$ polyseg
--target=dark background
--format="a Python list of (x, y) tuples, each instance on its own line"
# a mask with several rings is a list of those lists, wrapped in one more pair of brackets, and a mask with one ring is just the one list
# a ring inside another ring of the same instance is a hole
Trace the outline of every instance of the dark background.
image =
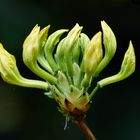
[[(91, 38), (97, 31), (101, 30), (100, 23), (101, 20), (105, 20), (115, 33), (117, 40), (118, 47), (117, 52), (114, 58), (101, 75), (103, 77), (115, 74), (119, 71), (122, 60), (130, 39), (132, 40), (136, 52), (137, 62), (137, 67), (135, 73), (127, 79), (123, 81), (106, 87), (100, 90), (94, 97), (92, 106), (87, 115), (86, 120), (90, 127), (94, 132), (98, 140), (140, 140), (140, 98), (139, 81), (140, 61), (139, 63), (140, 55), (140, 42), (139, 44), (140, 36), (140, 4), (139, 0), (105, 0), (48, 0), (41, 0), (37, 1), (31, 0), (0, 0), (0, 40), (8, 51), (16, 56), (18, 66), (22, 75), (29, 78), (38, 78), (30, 72), (25, 66), (22, 61), (22, 45), (25, 38), (29, 33), (33, 27), (37, 23), (42, 27), (51, 24), (50, 33), (61, 28), (72, 28), (77, 22), (84, 27), (83, 31)], [(0, 140), (57, 140), (55, 139), (64, 140), (85, 140), (85, 137), (75, 125), (69, 123), (67, 130), (63, 130), (65, 123), (65, 119), (57, 110), (57, 104), (42, 94), (42, 90), (24, 88), (6, 84), (0, 78)]]

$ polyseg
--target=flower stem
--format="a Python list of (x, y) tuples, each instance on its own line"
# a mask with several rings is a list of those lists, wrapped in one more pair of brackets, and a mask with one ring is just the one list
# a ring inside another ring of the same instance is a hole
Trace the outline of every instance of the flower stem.
[(76, 121), (77, 120), (73, 121), (76, 122), (74, 123), (78, 125), (78, 126), (85, 135), (87, 138), (87, 140), (96, 140), (96, 138), (89, 128), (86, 123), (82, 120), (78, 121), (80, 120)]
[(91, 99), (100, 87), (98, 84), (97, 85), (93, 90), (90, 95), (89, 97), (90, 101)]

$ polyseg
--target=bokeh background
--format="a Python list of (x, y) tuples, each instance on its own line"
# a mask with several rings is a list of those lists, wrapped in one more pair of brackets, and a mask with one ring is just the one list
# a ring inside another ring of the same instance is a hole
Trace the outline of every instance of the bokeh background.
[[(116, 35), (118, 48), (114, 58), (101, 75), (102, 78), (117, 73), (119, 70), (123, 56), (128, 46), (129, 40), (131, 39), (135, 48), (137, 60), (137, 65), (136, 72), (129, 78), (123, 81), (106, 87), (100, 90), (94, 97), (92, 106), (87, 115), (86, 120), (90, 127), (94, 132), (98, 140), (140, 140), (140, 91), (139, 87), (140, 59), (140, 41), (140, 4), (139, 0), (82, 0), (15, 0), (0, 0), (0, 40), (8, 51), (16, 56), (17, 60), (17, 64), (22, 75), (29, 78), (38, 78), (26, 68), (22, 61), (22, 45), (25, 38), (29, 33), (33, 27), (37, 23), (42, 27), (51, 24), (50, 33), (61, 28), (72, 28), (77, 22), (84, 27), (83, 31), (91, 38), (97, 31), (101, 30), (100, 23), (101, 20), (105, 20), (110, 26)], [(57, 104), (42, 94), (43, 90), (24, 88), (7, 84), (0, 79), (0, 140), (57, 140), (55, 139), (64, 140), (85, 140), (84, 136), (78, 128), (73, 123), (69, 123), (67, 128), (64, 132), (65, 118), (57, 111)]]

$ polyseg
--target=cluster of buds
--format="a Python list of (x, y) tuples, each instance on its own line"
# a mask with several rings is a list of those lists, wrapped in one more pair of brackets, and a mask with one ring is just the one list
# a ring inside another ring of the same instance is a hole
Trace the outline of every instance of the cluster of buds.
[[(77, 24), (69, 31), (69, 33), (67, 29), (61, 29), (56, 31), (49, 36), (48, 37), (48, 33), (50, 26), (49, 25), (41, 30), (38, 25), (35, 26), (25, 40), (23, 44), (23, 60), (25, 64), (29, 69), (43, 80), (36, 80), (24, 78), (20, 73), (16, 65), (16, 60), (14, 56), (7, 52), (4, 48), (2, 44), (0, 44), (0, 74), (4, 81), (11, 84), (27, 87), (35, 88), (39, 88), (45, 90), (45, 94), (50, 98), (54, 99), (58, 102), (60, 110), (63, 114), (71, 117), (77, 120), (82, 119), (89, 108), (91, 103), (92, 98), (97, 90), (105, 86), (122, 80), (126, 78), (132, 74), (135, 70), (135, 55), (133, 47), (132, 42), (130, 41), (128, 49), (125, 54), (123, 60), (120, 71), (116, 74), (112, 76), (100, 80), (95, 84), (93, 84), (93, 79), (97, 78), (102, 71), (109, 63), (113, 57), (116, 51), (116, 39), (114, 34), (110, 27), (106, 23), (105, 21), (101, 21), (102, 32), (100, 31), (94, 35), (91, 40), (86, 34), (81, 32), (83, 28)], [(67, 33), (66, 37), (62, 37), (63, 33)]]

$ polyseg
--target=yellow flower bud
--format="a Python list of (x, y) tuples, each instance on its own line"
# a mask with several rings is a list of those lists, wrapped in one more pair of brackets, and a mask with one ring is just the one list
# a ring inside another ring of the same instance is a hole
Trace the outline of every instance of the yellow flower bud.
[(97, 32), (99, 33), (95, 34), (88, 45), (88, 46), (85, 51), (83, 60), (84, 62), (84, 67), (85, 73), (87, 73), (89, 75), (93, 75), (97, 67), (102, 59), (103, 54), (102, 45), (101, 32)]
[(18, 70), (16, 66), (16, 61), (14, 56), (10, 54), (3, 48), (2, 44), (0, 44), (0, 72), (3, 79), (5, 81), (9, 83), (13, 83), (17, 81), (17, 77), (19, 76)]
[(0, 72), (1, 76), (5, 82), (16, 85), (18, 85), (26, 87), (30, 87), (39, 88), (47, 90), (48, 86), (48, 83), (41, 81), (37, 80), (33, 80), (27, 79), (21, 76), (16, 65), (16, 60), (14, 56), (9, 53), (4, 49), (2, 44), (0, 44)]
[[(25, 40), (23, 46), (23, 60), (26, 66), (33, 72), (37, 75), (46, 81), (43, 81), (27, 79), (21, 76), (16, 65), (16, 60), (14, 56), (9, 53), (3, 48), (2, 44), (0, 44), (0, 73), (3, 80), (9, 83), (26, 87), (31, 87), (38, 88), (46, 90), (45, 95), (56, 100), (60, 106), (60, 110), (65, 116), (70, 116), (77, 121), (82, 121), (86, 113), (90, 106), (92, 97), (96, 93), (98, 89), (110, 84), (120, 81), (126, 78), (132, 74), (135, 70), (136, 65), (135, 54), (133, 47), (132, 42), (130, 41), (128, 49), (125, 54), (121, 67), (120, 71), (115, 75), (105, 78), (97, 82), (97, 84), (91, 92), (91, 85), (93, 78), (99, 74), (108, 64), (110, 62), (116, 51), (116, 39), (114, 34), (110, 27), (102, 20), (101, 24), (103, 32), (103, 40), (101, 31), (94, 35), (91, 41), (86, 34), (82, 33), (81, 34), (82, 28), (77, 24), (72, 28), (65, 38), (61, 39), (61, 36), (68, 30), (62, 29), (57, 31), (53, 33), (47, 38), (50, 25), (40, 30), (40, 28), (37, 24)], [(105, 52), (103, 58), (102, 39), (103, 43)]]
[(38, 53), (39, 38), (39, 34), (40, 28), (37, 24), (33, 29), (29, 35), (25, 40), (23, 46), (23, 60), (26, 65), (26, 66), (30, 67), (32, 64), (33, 63), (36, 61)]
[(116, 47), (117, 45), (115, 36), (113, 32), (110, 27), (109, 27), (105, 21), (101, 21), (101, 24), (103, 32), (103, 42), (105, 49), (105, 54), (102, 60), (98, 66), (95, 73), (95, 76), (99, 76), (98, 75), (109, 63), (113, 57), (116, 51)]
[(122, 63), (121, 68), (119, 73), (113, 76), (108, 77), (98, 82), (98, 85), (101, 87), (103, 87), (112, 83), (113, 83), (123, 80), (131, 75), (135, 70), (136, 65), (136, 61), (134, 49), (131, 41), (130, 40), (129, 46), (124, 56), (123, 62)]
[(57, 80), (57, 79), (46, 71), (39, 67), (38, 63), (37, 62), (37, 58), (39, 53), (39, 49), (41, 42), (40, 44), (40, 39), (43, 39), (41, 38), (40, 37), (40, 27), (37, 25), (36, 25), (28, 36), (25, 40), (23, 46), (23, 60), (26, 66), (33, 72), (45, 80), (51, 83), (55, 83)]
[(83, 60), (82, 64), (83, 63), (82, 69), (84, 69), (85, 74), (83, 79), (82, 82), (82, 87), (83, 87), (85, 92), (86, 92), (92, 80), (92, 76), (93, 76), (96, 69), (102, 59), (103, 54), (102, 45), (101, 32), (99, 32), (95, 34), (89, 43), (87, 49), (86, 47), (84, 55)]

